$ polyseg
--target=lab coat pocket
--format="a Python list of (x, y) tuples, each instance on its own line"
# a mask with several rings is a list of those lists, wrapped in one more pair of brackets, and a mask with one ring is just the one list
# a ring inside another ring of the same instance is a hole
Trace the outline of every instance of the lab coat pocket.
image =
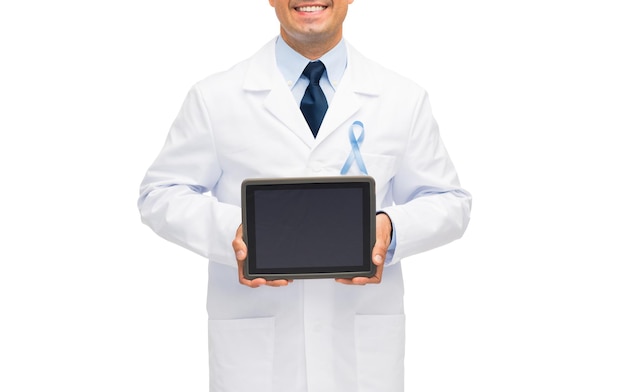
[(396, 157), (388, 155), (373, 154), (367, 153), (363, 153), (363, 160), (364, 160), (369, 174), (374, 177), (378, 179), (380, 182), (389, 180), (392, 177), (395, 166), (396, 161)]
[(210, 382), (212, 392), (224, 392), (253, 390), (263, 392), (272, 392), (273, 355), (274, 351), (274, 317), (262, 318), (225, 320), (209, 320), (209, 344)]
[(377, 184), (383, 184), (388, 182), (393, 177), (395, 168), (396, 157), (388, 155), (373, 154), (365, 152), (361, 154), (365, 168), (360, 168), (355, 159), (345, 174), (352, 175), (361, 175), (365, 173), (361, 169), (367, 170), (367, 174), (375, 178)]
[(355, 335), (357, 366), (358, 392), (402, 392), (404, 383), (405, 324), (405, 315), (357, 315), (355, 319)]

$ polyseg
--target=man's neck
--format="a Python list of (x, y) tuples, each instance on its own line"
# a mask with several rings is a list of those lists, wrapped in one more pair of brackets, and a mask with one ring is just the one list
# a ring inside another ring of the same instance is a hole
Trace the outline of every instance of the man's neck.
[(323, 39), (316, 40), (312, 39), (308, 41), (297, 40), (286, 34), (281, 28), (281, 35), (283, 39), (290, 47), (303, 56), (311, 60), (317, 60), (336, 46), (340, 42), (342, 37), (341, 34), (331, 40)]

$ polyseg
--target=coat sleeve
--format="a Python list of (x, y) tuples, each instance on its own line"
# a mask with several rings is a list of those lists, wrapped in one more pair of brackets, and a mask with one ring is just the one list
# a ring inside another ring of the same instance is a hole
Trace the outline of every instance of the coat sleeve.
[(411, 122), (411, 129), (407, 146), (392, 182), (392, 191), (393, 205), (382, 210), (390, 216), (394, 226), (395, 247), (387, 264), (394, 264), (406, 257), (438, 247), (460, 238), (464, 233), (469, 222), (472, 199), (470, 193), (461, 188), (456, 171), (441, 139), (436, 121), (434, 119), (427, 94), (424, 92), (416, 107)]
[(241, 222), (241, 210), (239, 206), (219, 202), (211, 193), (221, 174), (220, 164), (213, 140), (210, 120), (201, 93), (195, 86), (187, 96), (179, 113), (170, 130), (163, 148), (147, 172), (141, 184), (138, 205), (142, 221), (160, 236), (214, 261), (236, 266), (236, 261), (231, 244), (237, 228)]

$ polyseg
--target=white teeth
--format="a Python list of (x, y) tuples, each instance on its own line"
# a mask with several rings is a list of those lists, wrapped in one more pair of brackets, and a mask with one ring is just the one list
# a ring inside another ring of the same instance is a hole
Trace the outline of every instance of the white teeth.
[(323, 10), (326, 7), (322, 6), (303, 6), (305, 7), (300, 7), (296, 8), (297, 11), (302, 12), (314, 12)]

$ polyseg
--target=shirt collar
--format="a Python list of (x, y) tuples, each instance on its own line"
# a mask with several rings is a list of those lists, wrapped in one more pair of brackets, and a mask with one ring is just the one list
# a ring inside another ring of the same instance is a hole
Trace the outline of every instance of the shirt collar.
[[(292, 88), (300, 77), (304, 69), (311, 60), (308, 59), (297, 52), (286, 43), (279, 34), (276, 43), (276, 59), (278, 67), (284, 77)], [(343, 39), (333, 48), (319, 59), (324, 63), (329, 80), (335, 90), (341, 79), (345, 71), (347, 64), (347, 49), (345, 41)]]

